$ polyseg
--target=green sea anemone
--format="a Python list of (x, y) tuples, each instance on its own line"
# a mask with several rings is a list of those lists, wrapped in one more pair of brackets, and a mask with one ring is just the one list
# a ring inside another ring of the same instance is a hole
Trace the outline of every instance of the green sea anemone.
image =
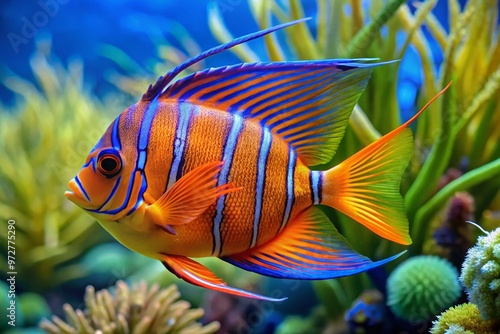
[(430, 332), (432, 334), (446, 334), (471, 333), (492, 334), (497, 333), (500, 328), (498, 322), (483, 320), (477, 306), (471, 303), (466, 303), (451, 308), (444, 312), (433, 322), (433, 326)]
[(461, 290), (458, 280), (458, 272), (447, 260), (434, 256), (417, 256), (407, 260), (396, 268), (390, 276), (387, 282), (387, 291), (388, 297), (387, 304), (395, 314), (401, 318), (408, 320), (426, 320), (431, 316), (448, 307), (460, 296)]
[(44, 319), (39, 326), (50, 334), (63, 333), (147, 333), (158, 334), (165, 333), (188, 334), (206, 334), (216, 332), (220, 326), (218, 322), (213, 322), (205, 326), (195, 321), (202, 317), (205, 312), (201, 309), (190, 309), (190, 304), (185, 301), (175, 301), (181, 296), (175, 284), (161, 290), (157, 284), (148, 289), (145, 282), (133, 285), (130, 289), (124, 281), (118, 281), (113, 295), (109, 290), (105, 289), (96, 293), (92, 286), (87, 287), (85, 298), (86, 309), (83, 311), (79, 309), (75, 310), (68, 304), (63, 305), (66, 316), (66, 322), (56, 316), (52, 317), (51, 321)]
[(463, 265), (460, 280), (465, 288), (469, 298), (470, 302), (476, 304), (481, 314), (484, 319), (500, 319), (500, 227), (485, 236), (478, 238), (476, 245), (469, 250)]

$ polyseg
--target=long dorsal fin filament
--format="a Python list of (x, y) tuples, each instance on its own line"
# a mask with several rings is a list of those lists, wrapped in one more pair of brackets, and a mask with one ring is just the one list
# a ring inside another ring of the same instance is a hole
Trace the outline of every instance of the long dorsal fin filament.
[(227, 43), (215, 47), (205, 51), (198, 55), (182, 63), (169, 72), (164, 76), (160, 76), (155, 84), (149, 86), (146, 92), (141, 99), (143, 101), (150, 101), (162, 94), (163, 91), (172, 80), (180, 73), (184, 70), (202, 60), (216, 54), (220, 53), (240, 44), (253, 40), (278, 30), (309, 20), (310, 18), (301, 19), (289, 22), (272, 27), (237, 38)]

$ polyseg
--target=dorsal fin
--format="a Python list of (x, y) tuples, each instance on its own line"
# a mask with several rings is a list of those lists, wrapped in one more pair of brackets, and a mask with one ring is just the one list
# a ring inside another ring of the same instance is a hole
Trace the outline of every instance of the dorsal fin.
[(215, 47), (205, 51), (200, 54), (199, 55), (188, 60), (179, 65), (169, 72), (164, 76), (160, 76), (155, 84), (149, 86), (146, 92), (141, 99), (143, 101), (150, 101), (159, 96), (167, 85), (181, 72), (194, 64), (206, 58), (229, 49), (235, 46), (266, 35), (273, 32), (310, 19), (309, 17), (282, 24), (243, 36), (235, 39), (229, 42)]
[(188, 102), (242, 115), (246, 119), (254, 120), (280, 137), (295, 149), (302, 161), (309, 166), (327, 163), (333, 156), (342, 138), (353, 108), (366, 85), (373, 66), (387, 64), (368, 62), (372, 59), (340, 59), (336, 60), (324, 60), (243, 64), (200, 71), (177, 81), (166, 89), (161, 98)]

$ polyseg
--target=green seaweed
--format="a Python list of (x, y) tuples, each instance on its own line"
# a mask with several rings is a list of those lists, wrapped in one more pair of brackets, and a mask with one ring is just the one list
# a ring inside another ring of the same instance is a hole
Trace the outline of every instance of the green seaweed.
[[(16, 252), (15, 271), (23, 274), (17, 277), (17, 287), (22, 290), (40, 292), (56, 287), (62, 283), (85, 275), (85, 268), (69, 265), (94, 245), (110, 239), (91, 217), (67, 201), (63, 195), (68, 181), (84, 160), (87, 153), (112, 119), (106, 111), (120, 109), (120, 99), (103, 103), (92, 97), (84, 87), (82, 74), (83, 68), (81, 62), (74, 60), (66, 68), (57, 60), (50, 57), (50, 41), (39, 41), (38, 49), (32, 57), (30, 64), (37, 83), (31, 83), (13, 74), (3, 79), (3, 84), (14, 92), (17, 98), (13, 107), (0, 106), (0, 155), (8, 158), (10, 162), (0, 165), (0, 218), (4, 221), (15, 219)], [(0, 269), (4, 272), (11, 271), (7, 269), (6, 252), (1, 253)], [(38, 284), (32, 283), (35, 276)]]

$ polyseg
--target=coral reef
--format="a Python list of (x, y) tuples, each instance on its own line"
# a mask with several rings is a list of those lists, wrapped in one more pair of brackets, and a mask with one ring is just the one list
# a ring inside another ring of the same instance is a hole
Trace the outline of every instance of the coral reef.
[(447, 260), (434, 256), (418, 256), (409, 259), (402, 263), (392, 272), (387, 281), (387, 304), (396, 315), (404, 319), (411, 320), (426, 320), (431, 316), (448, 307), (460, 296), (461, 290), (458, 280), (458, 272)]
[(443, 313), (433, 322), (433, 326), (430, 333), (435, 334), (455, 334), (464, 333), (471, 334), (469, 333), (478, 334), (495, 334), (499, 332), (500, 328), (500, 322), (488, 321), (483, 320), (476, 305), (471, 303), (467, 303), (452, 307)]
[(137, 284), (129, 288), (125, 282), (119, 280), (116, 285), (116, 289), (113, 294), (108, 290), (102, 290), (96, 293), (92, 286), (88, 286), (85, 296), (86, 310), (74, 310), (69, 304), (65, 304), (64, 309), (66, 316), (66, 322), (54, 315), (51, 321), (44, 319), (39, 326), (49, 333), (94, 333), (98, 332), (109, 333), (144, 333), (159, 334), (164, 333), (193, 334), (206, 334), (216, 332), (220, 326), (218, 322), (213, 322), (205, 326), (195, 321), (204, 315), (203, 309), (190, 309), (190, 304), (185, 301), (175, 301), (181, 296), (175, 284), (161, 290), (158, 285), (154, 285), (148, 289), (146, 283)]
[(500, 227), (486, 235), (479, 237), (476, 245), (469, 250), (463, 265), (460, 280), (465, 288), (469, 298), (470, 302), (476, 304), (481, 314), (484, 319), (500, 319)]
[(474, 235), (474, 227), (470, 224), (464, 223), (469, 220), (473, 220), (474, 204), (474, 199), (468, 192), (458, 192), (450, 199), (446, 209), (446, 215), (439, 226), (433, 233), (433, 238), (439, 249), (439, 255), (447, 259), (457, 268), (461, 268), (462, 263), (468, 250), (473, 244), (472, 238)]

